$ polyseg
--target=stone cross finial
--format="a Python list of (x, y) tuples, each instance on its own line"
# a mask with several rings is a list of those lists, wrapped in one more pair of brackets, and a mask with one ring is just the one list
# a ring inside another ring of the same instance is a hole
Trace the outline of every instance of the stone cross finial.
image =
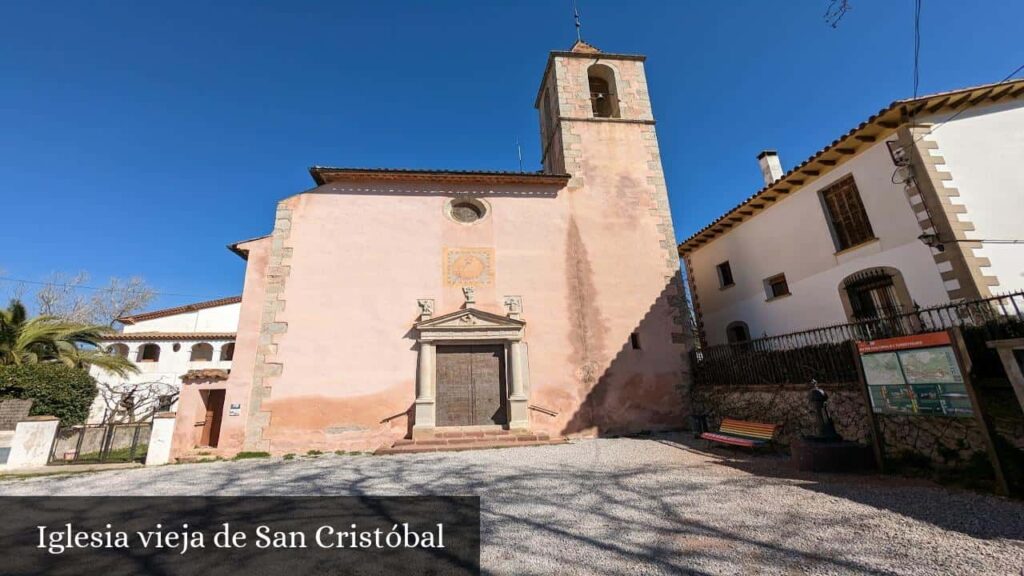
[(424, 320), (432, 317), (434, 310), (434, 299), (418, 299), (417, 304), (420, 310), (420, 320)]
[(465, 298), (465, 302), (467, 305), (476, 303), (475, 298), (475, 287), (467, 286), (462, 288), (463, 293)]

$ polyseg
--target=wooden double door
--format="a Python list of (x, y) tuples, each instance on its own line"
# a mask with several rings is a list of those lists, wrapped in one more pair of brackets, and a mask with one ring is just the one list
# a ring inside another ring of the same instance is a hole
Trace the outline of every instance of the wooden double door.
[(455, 346), (438, 346), (436, 350), (436, 426), (506, 425), (508, 421), (505, 358), (505, 350), (503, 345), (459, 345)]

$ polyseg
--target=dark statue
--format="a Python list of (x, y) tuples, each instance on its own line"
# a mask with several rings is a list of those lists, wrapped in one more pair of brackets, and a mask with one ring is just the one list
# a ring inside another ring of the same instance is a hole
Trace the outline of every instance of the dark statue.
[(832, 419), (829, 414), (827, 409), (828, 395), (823, 389), (818, 386), (817, 382), (812, 380), (813, 387), (808, 396), (808, 400), (814, 413), (816, 426), (815, 434), (809, 440), (830, 442), (835, 441), (841, 441), (842, 439), (836, 430)]
[(837, 431), (828, 410), (828, 395), (815, 380), (811, 380), (812, 387), (808, 394), (808, 400), (815, 419), (814, 434), (800, 437), (792, 443), (792, 456), (798, 470), (820, 472), (849, 472), (868, 469), (872, 466), (871, 449), (857, 442), (844, 441)]

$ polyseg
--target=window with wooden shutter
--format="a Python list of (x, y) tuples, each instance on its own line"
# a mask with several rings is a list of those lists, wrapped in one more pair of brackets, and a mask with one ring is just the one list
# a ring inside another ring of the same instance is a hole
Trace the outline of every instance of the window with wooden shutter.
[(874, 239), (873, 231), (852, 174), (830, 186), (821, 192), (823, 201), (838, 250), (844, 250)]
[(770, 300), (791, 294), (790, 293), (787, 280), (784, 274), (779, 274), (764, 280), (765, 293), (768, 300)]

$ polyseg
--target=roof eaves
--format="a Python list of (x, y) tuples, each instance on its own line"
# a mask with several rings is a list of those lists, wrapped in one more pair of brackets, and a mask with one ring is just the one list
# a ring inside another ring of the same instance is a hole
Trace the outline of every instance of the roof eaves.
[(226, 246), (229, 250), (239, 256), (244, 260), (248, 260), (248, 249), (240, 247), (242, 246), (240, 245), (268, 238), (272, 235), (269, 234), (264, 235), (239, 241)]
[[(737, 224), (758, 213), (742, 214), (738, 213), (759, 199), (772, 203), (804, 186), (807, 178), (818, 178), (854, 156), (861, 150), (860, 145), (869, 141), (853, 142), (859, 138), (868, 138), (863, 132), (873, 126), (882, 130), (886, 137), (907, 121), (911, 105), (917, 104), (914, 114), (924, 109), (931, 114), (949, 106), (955, 108), (966, 102), (972, 107), (987, 99), (997, 99), (1009, 95), (1013, 98), (1024, 96), (1024, 79), (1006, 82), (975, 86), (895, 101), (814, 154), (799, 165), (793, 168), (772, 184), (764, 187), (693, 234), (678, 245), (679, 255), (684, 255), (730, 230)], [(840, 157), (829, 159), (823, 158), (829, 152), (837, 152)], [(993, 94), (1001, 85), (1010, 85), (1009, 89)], [(809, 167), (816, 163), (822, 163), (821, 170), (813, 170)], [(972, 93), (983, 91), (985, 95), (972, 98)], [(940, 106), (933, 106), (937, 99), (945, 99)], [(951, 98), (959, 95), (966, 95), (957, 102)], [(767, 198), (773, 192), (777, 192), (778, 196)], [(768, 206), (756, 207), (758, 212)], [(724, 222), (727, 218), (736, 222)]]
[(504, 171), (425, 169), (399, 169), (313, 166), (308, 170), (318, 186), (334, 181), (359, 180), (424, 181), (436, 180), (470, 182), (484, 180), (490, 180), (500, 182), (563, 185), (572, 177), (568, 174), (557, 174), (541, 172), (526, 172)]
[(122, 332), (105, 334), (98, 340), (104, 342), (129, 341), (142, 341), (147, 340), (154, 341), (177, 340), (232, 340), (236, 338), (237, 332), (159, 332), (152, 331), (148, 332)]
[(221, 306), (233, 304), (242, 302), (242, 295), (234, 296), (194, 303), (121, 317), (116, 319), (116, 321), (126, 325), (131, 325), (136, 323), (142, 321), (196, 311)]

